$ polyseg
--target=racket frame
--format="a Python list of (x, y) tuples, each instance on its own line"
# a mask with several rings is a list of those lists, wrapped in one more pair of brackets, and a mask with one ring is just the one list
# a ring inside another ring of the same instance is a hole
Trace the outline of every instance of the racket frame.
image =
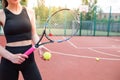
[[(68, 40), (72, 38), (72, 36), (76, 35), (74, 34), (70, 36), (70, 37), (63, 40), (58, 40), (56, 41), (52, 40), (47, 36), (46, 31), (47, 25), (50, 19), (57, 13), (64, 10), (71, 10), (67, 8), (63, 8), (65, 9), (61, 9), (55, 12), (50, 16), (47, 18), (43, 31), (43, 32), (38, 42), (24, 53), (24, 54), (29, 55), (37, 48), (42, 45), (44, 45), (50, 43), (54, 43), (55, 42), (60, 43)], [(44, 36), (50, 41), (46, 42), (40, 43), (42, 40)]]

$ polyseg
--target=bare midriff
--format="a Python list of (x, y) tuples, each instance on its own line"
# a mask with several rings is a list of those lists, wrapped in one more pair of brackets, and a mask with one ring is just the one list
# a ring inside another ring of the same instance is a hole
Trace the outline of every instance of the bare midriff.
[(32, 41), (30, 40), (26, 40), (24, 41), (20, 41), (8, 43), (7, 42), (6, 46), (14, 46), (12, 47), (17, 46), (25, 46), (33, 44), (32, 43)]

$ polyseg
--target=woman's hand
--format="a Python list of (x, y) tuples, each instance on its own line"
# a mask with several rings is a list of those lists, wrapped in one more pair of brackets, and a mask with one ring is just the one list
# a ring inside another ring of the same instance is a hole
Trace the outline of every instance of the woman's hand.
[(38, 52), (41, 58), (43, 59), (43, 53), (46, 52), (50, 52), (50, 50), (44, 46), (40, 46), (38, 49)]
[(11, 58), (10, 59), (11, 62), (15, 64), (20, 64), (24, 62), (28, 57), (27, 55), (23, 54), (13, 54)]

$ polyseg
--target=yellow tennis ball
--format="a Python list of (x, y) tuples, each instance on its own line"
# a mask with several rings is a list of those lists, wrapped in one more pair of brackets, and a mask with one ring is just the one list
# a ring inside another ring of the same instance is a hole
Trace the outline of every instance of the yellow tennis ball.
[(43, 59), (48, 60), (50, 60), (52, 55), (51, 54), (50, 52), (44, 52), (43, 55)]
[(97, 61), (99, 61), (101, 59), (97, 57), (96, 60)]

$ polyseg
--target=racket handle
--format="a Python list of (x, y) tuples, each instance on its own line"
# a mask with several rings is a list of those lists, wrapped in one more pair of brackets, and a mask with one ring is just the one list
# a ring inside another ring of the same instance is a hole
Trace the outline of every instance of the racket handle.
[(31, 48), (27, 50), (24, 54), (27, 55), (29, 55), (36, 49), (35, 46), (32, 46)]

